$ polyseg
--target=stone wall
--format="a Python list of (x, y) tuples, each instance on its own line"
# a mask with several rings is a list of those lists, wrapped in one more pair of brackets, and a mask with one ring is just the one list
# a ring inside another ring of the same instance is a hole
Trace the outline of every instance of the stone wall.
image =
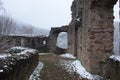
[(41, 53), (50, 53), (48, 52), (54, 53), (58, 53), (59, 54), (68, 52), (67, 51), (67, 49), (64, 49), (57, 47), (56, 42), (57, 44), (57, 38), (59, 34), (59, 33), (64, 32), (68, 32), (68, 26), (63, 26), (61, 27), (57, 27), (51, 28), (51, 30), (49, 34), (49, 36), (30, 36), (24, 35), (26, 36), (22, 35), (24, 36), (17, 35), (3, 36), (3, 38), (8, 38), (9, 40), (7, 44), (5, 44), (11, 47), (16, 46), (28, 47), (31, 48), (36, 49)]
[(100, 62), (100, 75), (103, 75), (101, 76), (105, 79), (103, 80), (109, 80), (107, 79), (114, 80), (119, 80), (120, 78), (119, 74), (120, 76), (120, 61), (119, 61), (112, 59), (108, 58), (106, 62)]
[(64, 32), (68, 32), (68, 26), (63, 26), (61, 27), (57, 27), (51, 28), (51, 30), (49, 36), (48, 46), (51, 53), (58, 53), (56, 54), (66, 53), (68, 51), (65, 49), (63, 49), (56, 46), (57, 42), (57, 38), (59, 34), (59, 33)]
[[(68, 43), (69, 47), (69, 53), (71, 53), (78, 57), (78, 59), (80, 59), (82, 63), (86, 68), (89, 72), (96, 74), (100, 74), (101, 70), (99, 69), (101, 68), (100, 63), (106, 63), (107, 63), (108, 57), (113, 54), (112, 49), (113, 51), (113, 36), (114, 32), (113, 25), (113, 18), (114, 20), (113, 13), (113, 7), (117, 0), (74, 0), (71, 8), (72, 14), (72, 20), (70, 24), (69, 25), (68, 37), (69, 37)], [(103, 64), (105, 65), (107, 64)]]
[[(114, 61), (113, 59), (109, 59), (109, 61), (107, 69), (108, 70), (106, 74), (102, 72), (105, 77), (110, 79), (111, 80), (119, 80), (120, 78), (120, 62), (118, 61)], [(109, 67), (110, 67), (110, 68), (109, 69)], [(103, 71), (104, 71), (104, 70), (103, 69)]]
[[(18, 54), (20, 55), (14, 54), (12, 54), (12, 55), (0, 58), (0, 80), (28, 80), (30, 76), (34, 70), (38, 63), (38, 52), (32, 53), (33, 52), (28, 52), (24, 54)], [(8, 55), (8, 53), (5, 54)], [(1, 57), (1, 53), (0, 55)]]
[(68, 37), (69, 39), (68, 38), (68, 43), (69, 47), (68, 45), (69, 49), (68, 47), (70, 53), (75, 54), (73, 55), (78, 56), (78, 52), (81, 53), (82, 39), (82, 32), (83, 34), (82, 29), (82, 14), (83, 4), (83, 0), (74, 0), (72, 6), (71, 7), (72, 15), (72, 19), (69, 25)]
[(13, 35), (15, 36), (9, 36), (8, 40), (9, 39), (11, 41), (10, 44), (9, 43), (8, 41), (9, 46), (10, 45), (13, 46), (18, 46), (27, 47), (31, 48), (36, 49), (40, 52), (49, 52), (48, 42), (49, 38), (45, 36), (32, 36), (34, 37), (30, 36), (26, 37), (28, 36), (17, 36)]

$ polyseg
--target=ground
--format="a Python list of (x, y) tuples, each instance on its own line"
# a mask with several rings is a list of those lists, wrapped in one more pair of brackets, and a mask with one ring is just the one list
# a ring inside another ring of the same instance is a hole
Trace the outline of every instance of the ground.
[(60, 57), (60, 56), (54, 54), (51, 54), (47, 55), (40, 55), (39, 58), (39, 62), (40, 60), (43, 64), (44, 62), (44, 67), (43, 68), (40, 72), (40, 74), (39, 78), (42, 80), (87, 80), (85, 79), (80, 79), (80, 76), (75, 72), (71, 72), (71, 73), (65, 70), (64, 67), (60, 66), (59, 63), (61, 60), (67, 61), (71, 61), (75, 59), (73, 59)]

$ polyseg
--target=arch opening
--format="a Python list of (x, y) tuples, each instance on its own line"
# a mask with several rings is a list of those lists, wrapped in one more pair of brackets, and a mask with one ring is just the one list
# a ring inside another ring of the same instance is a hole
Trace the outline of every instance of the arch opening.
[(66, 32), (61, 32), (58, 34), (56, 46), (63, 49), (67, 49), (68, 47), (68, 33)]

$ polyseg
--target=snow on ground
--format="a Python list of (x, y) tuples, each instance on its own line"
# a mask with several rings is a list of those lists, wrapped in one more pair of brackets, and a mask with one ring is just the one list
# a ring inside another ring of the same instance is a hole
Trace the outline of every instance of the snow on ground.
[(21, 55), (20, 59), (26, 59), (26, 57), (30, 57), (30, 53), (31, 55), (37, 53), (37, 50), (29, 48), (22, 47), (16, 46), (17, 47), (12, 47), (10, 51), (11, 54)]
[(54, 53), (39, 53), (39, 55), (49, 55)]
[(5, 58), (11, 56), (11, 54), (2, 53), (1, 55), (0, 53), (0, 58)]
[(78, 60), (73, 61), (72, 63), (75, 67), (74, 71), (75, 71), (79, 74), (84, 78), (87, 78), (91, 80), (95, 80), (95, 79), (99, 80), (100, 78), (100, 76), (91, 74), (88, 72), (86, 70), (82, 65), (80, 61)]
[(36, 67), (34, 71), (31, 75), (29, 79), (30, 80), (42, 80), (38, 77), (40, 77), (40, 74), (39, 74), (42, 69), (44, 65), (42, 62), (39, 62), (37, 67)]
[(108, 58), (112, 59), (116, 61), (119, 61), (120, 63), (120, 56), (114, 55), (113, 55)]
[(19, 47), (21, 46), (16, 46), (11, 48), (13, 50), (19, 49), (20, 50), (24, 50), (29, 48)]
[(57, 44), (56, 45), (60, 48), (67, 49), (68, 47), (68, 36), (67, 32), (62, 32), (58, 35), (57, 40)]
[(4, 70), (0, 70), (0, 72), (4, 72)]
[(69, 58), (76, 59), (76, 57), (75, 57), (71, 54), (68, 53), (60, 55), (60, 57)]
[(29, 50), (25, 50), (19, 53), (16, 53), (18, 54), (16, 55), (25, 54), (28, 52), (33, 54), (37, 52), (36, 51), (35, 49), (27, 49)]
[[(80, 75), (80, 79), (82, 77), (83, 78), (87, 78), (89, 80), (100, 80), (103, 78), (98, 75), (91, 74), (88, 72), (86, 70), (83, 66), (79, 60), (73, 60), (69, 61), (61, 60), (59, 64), (69, 72), (71, 72), (69, 73), (75, 72)], [(66, 57), (66, 55), (67, 55), (67, 58), (71, 58), (71, 55), (70, 55), (66, 54), (63, 56)], [(73, 57), (75, 58), (76, 57), (72, 56)]]
[(32, 54), (36, 53), (37, 50), (28, 48), (16, 46), (14, 47), (12, 47), (11, 50), (21, 50), (21, 52), (19, 53), (17, 53), (17, 55), (24, 54), (28, 52), (30, 53), (34, 53)]

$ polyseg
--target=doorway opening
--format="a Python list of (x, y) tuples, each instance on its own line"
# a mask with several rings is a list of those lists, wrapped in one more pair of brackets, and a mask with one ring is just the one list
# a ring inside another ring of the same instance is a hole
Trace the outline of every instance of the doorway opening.
[(113, 41), (114, 46), (113, 50), (114, 54), (120, 56), (120, 23), (119, 25), (120, 21), (120, 17), (119, 13), (120, 9), (119, 7), (120, 7), (119, 3), (120, 5), (119, 1), (120, 2), (119, 0), (118, 0), (115, 6), (114, 7), (114, 18), (115, 16), (114, 21), (114, 43)]

